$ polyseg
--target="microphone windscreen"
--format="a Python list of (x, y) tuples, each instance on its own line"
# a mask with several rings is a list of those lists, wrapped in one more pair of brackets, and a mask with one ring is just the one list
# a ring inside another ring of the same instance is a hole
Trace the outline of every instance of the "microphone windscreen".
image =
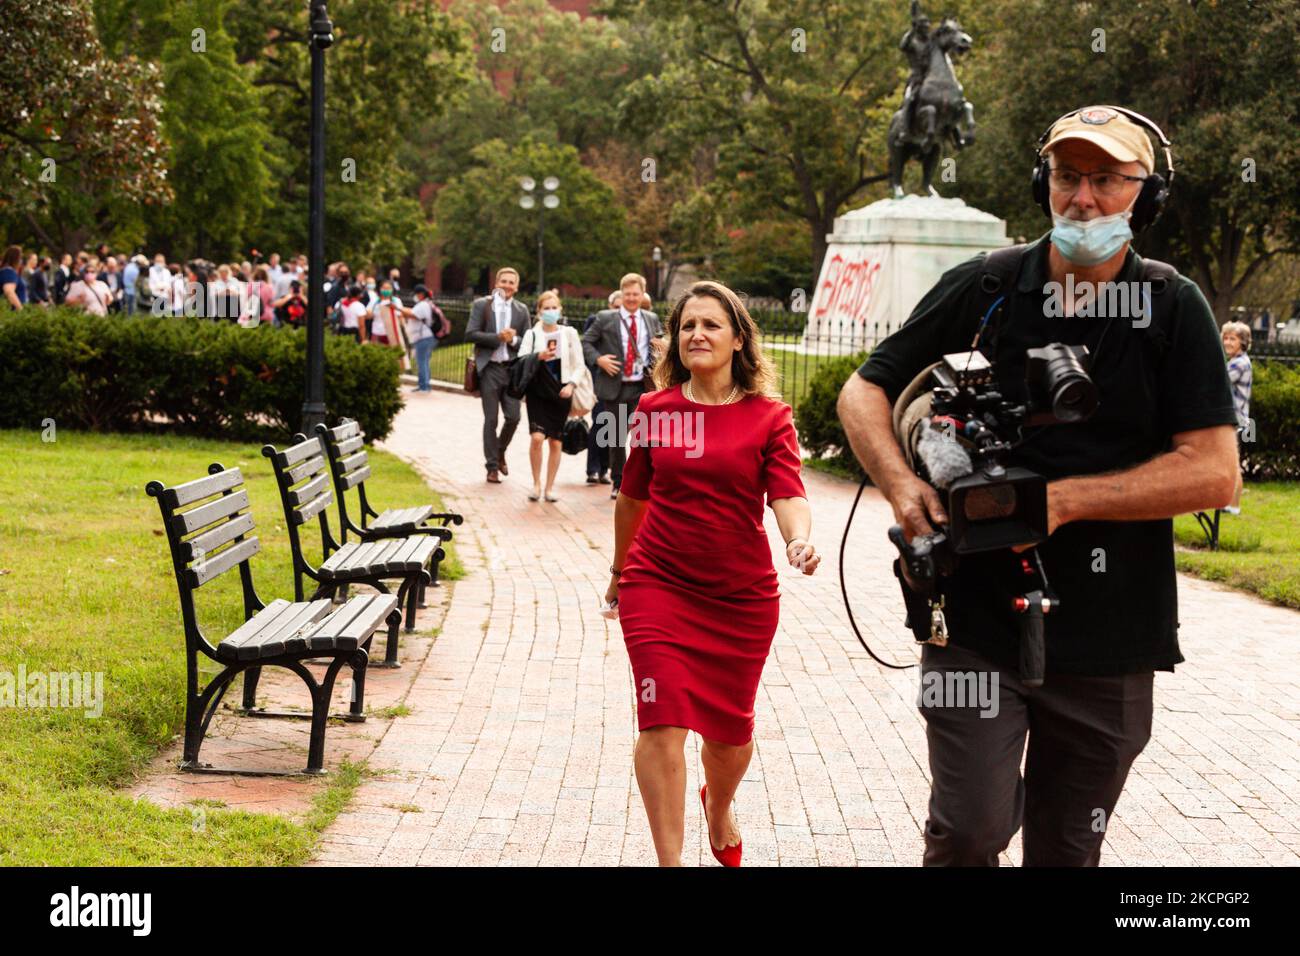
[(955, 438), (947, 436), (944, 432), (926, 426), (917, 444), (917, 453), (925, 467), (931, 482), (936, 488), (947, 489), (954, 481), (973, 472), (973, 465), (968, 452)]

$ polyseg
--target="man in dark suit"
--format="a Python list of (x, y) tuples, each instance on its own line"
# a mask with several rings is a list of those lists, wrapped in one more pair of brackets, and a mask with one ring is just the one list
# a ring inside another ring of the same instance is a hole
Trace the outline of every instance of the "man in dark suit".
[[(587, 475), (586, 484), (609, 484), (609, 450), (599, 442), (600, 431), (597, 427), (589, 430), (586, 466)], [(604, 402), (598, 398), (592, 410), (592, 422), (603, 420)], [(622, 301), (622, 292), (617, 290), (608, 295), (608, 304), (611, 309), (618, 309)], [(584, 334), (591, 328), (600, 313), (594, 312), (587, 316), (582, 330)], [(589, 365), (594, 381), (599, 370), (593, 363)]]
[(53, 304), (62, 306), (73, 280), (72, 269), (73, 257), (65, 252), (61, 257), (59, 266), (54, 275), (53, 284)]
[[(508, 363), (517, 356), (522, 337), (531, 325), (527, 307), (514, 299), (520, 277), (514, 268), (504, 267), (497, 271), (495, 291), (491, 295), (477, 299), (473, 304), (466, 330), (466, 340), (475, 344), (475, 363), (479, 378), (481, 399), (484, 414), (483, 445), (488, 482), (500, 483), (500, 475), (509, 475), (504, 453), (519, 423), (521, 399), (512, 398), (505, 392), (509, 378)], [(498, 436), (497, 427), (499, 412), (504, 412), (504, 422)]]
[(651, 375), (656, 360), (664, 354), (668, 343), (661, 337), (661, 325), (656, 314), (640, 308), (645, 292), (645, 278), (630, 272), (620, 282), (622, 301), (620, 307), (600, 312), (583, 335), (583, 344), (586, 362), (592, 368), (595, 396), (604, 402), (604, 414), (593, 419), (598, 433), (616, 436), (609, 449), (612, 480), (611, 498), (617, 498), (626, 457), (625, 445), (629, 419), (644, 391), (653, 390)]

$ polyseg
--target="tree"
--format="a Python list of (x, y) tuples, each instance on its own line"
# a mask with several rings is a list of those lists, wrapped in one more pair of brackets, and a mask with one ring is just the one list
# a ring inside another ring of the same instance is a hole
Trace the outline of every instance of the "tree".
[(161, 48), (167, 105), (164, 127), (170, 150), (171, 179), (177, 200), (151, 217), (153, 239), (168, 248), (177, 246), (202, 257), (235, 255), (253, 233), (265, 205), (270, 179), (262, 151), (268, 137), (258, 97), (243, 69), (235, 63), (233, 44), (221, 21), (228, 0), (178, 0), (165, 18), (149, 25), (165, 38)]
[(162, 85), (158, 67), (132, 58), (108, 58), (92, 28), (89, 0), (6, 0), (0, 7), (0, 22), (22, 27), (7, 31), (0, 47), (0, 143), (0, 222), (15, 235), (26, 232), (54, 252), (80, 250), (91, 237), (106, 237), (138, 220), (142, 209), (170, 199), (161, 127)]
[[(326, 231), (328, 260), (396, 262), (422, 241), (428, 226), (417, 195), (418, 179), (401, 159), (404, 141), (429, 117), (438, 115), (467, 78), (469, 49), (462, 34), (432, 0), (334, 0), (329, 7), (336, 42), (327, 50), (326, 118), (327, 134)], [(253, 85), (260, 91), (270, 133), (264, 151), (273, 182), (260, 230), (249, 239), (261, 249), (302, 250), (307, 242), (309, 108), (308, 7), (299, 0), (234, 0), (227, 10), (224, 24), (235, 40), (238, 61), (253, 70)]]
[(572, 145), (581, 153), (610, 142), (618, 133), (618, 102), (626, 86), (657, 69), (663, 51), (638, 27), (556, 10), (547, 0), (505, 0), (500, 5), (458, 0), (447, 9), (455, 24), (465, 33), (474, 51), (471, 79), (442, 116), (432, 116), (417, 129), (404, 156), (427, 182), (444, 183), (472, 164), (471, 153), (480, 143), (493, 139), (512, 141), (531, 134), (542, 140)]
[(1166, 214), (1138, 243), (1145, 254), (1167, 259), (1198, 281), (1221, 323), (1257, 273), (1276, 258), (1300, 252), (1300, 151), (1295, 132), (1300, 123), (1300, 108), (1292, 80), (1300, 71), (1295, 39), (1300, 33), (1300, 6), (1282, 0), (1206, 2), (1109, 0), (1063, 3), (1051, 0), (991, 0), (976, 6), (983, 28), (970, 31), (990, 48), (966, 76), (967, 95), (989, 121), (976, 148), (963, 155), (959, 176), (962, 197), (1008, 219), (1014, 231), (1028, 235), (1045, 231), (1049, 224), (1029, 199), (1028, 176), (1037, 135), (1061, 113), (1096, 102), (1137, 109), (1157, 122), (1173, 140), (1176, 175)]
[(730, 230), (727, 245), (713, 258), (719, 280), (735, 288), (744, 289), (749, 295), (769, 297), (788, 302), (794, 288), (811, 289), (816, 278), (807, 272), (806, 244), (797, 222), (756, 222)]
[(563, 282), (581, 285), (607, 283), (640, 263), (631, 248), (631, 231), (610, 187), (580, 163), (577, 151), (572, 146), (548, 144), (528, 136), (512, 145), (496, 139), (480, 145), (471, 154), (476, 165), (447, 184), (439, 193), (436, 204), (438, 237), (449, 254), (472, 269), (509, 263), (520, 271), (522, 288), (535, 284), (538, 210), (523, 210), (518, 204), (521, 177), (530, 176), (539, 183), (548, 175), (559, 178), (560, 207), (547, 211), (545, 221), (545, 259), (548, 285)]
[(624, 129), (642, 129), (645, 116), (665, 116), (655, 143), (661, 169), (681, 161), (688, 150), (701, 143), (717, 144), (719, 188), (729, 192), (737, 220), (796, 218), (807, 225), (812, 273), (818, 274), (835, 217), (870, 186), (887, 178), (884, 136), (889, 116), (899, 103), (905, 70), (896, 46), (905, 26), (906, 9), (885, 0), (726, 0), (612, 0), (603, 8), (619, 18), (658, 23), (673, 40), (661, 75), (635, 83), (621, 105)]
[(704, 263), (726, 245), (717, 193), (709, 188), (715, 177), (714, 151), (706, 147), (696, 150), (687, 161), (669, 165), (664, 171), (646, 166), (647, 144), (623, 140), (611, 140), (603, 145), (589, 149), (583, 163), (614, 191), (616, 207), (627, 219), (633, 235), (633, 248), (644, 269), (654, 268), (651, 254), (655, 245), (661, 248), (666, 268), (660, 291), (670, 288), (676, 269), (687, 262)]

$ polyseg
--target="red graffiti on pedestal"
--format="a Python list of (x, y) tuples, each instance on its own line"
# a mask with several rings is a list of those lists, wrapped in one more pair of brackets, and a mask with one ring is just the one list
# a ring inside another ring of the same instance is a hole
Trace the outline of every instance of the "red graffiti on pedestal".
[(865, 321), (872, 291), (881, 268), (880, 260), (869, 256), (856, 261), (846, 261), (841, 254), (836, 254), (829, 261), (824, 271), (825, 278), (817, 291), (817, 302), (812, 316), (814, 320), (848, 320), (859, 323)]

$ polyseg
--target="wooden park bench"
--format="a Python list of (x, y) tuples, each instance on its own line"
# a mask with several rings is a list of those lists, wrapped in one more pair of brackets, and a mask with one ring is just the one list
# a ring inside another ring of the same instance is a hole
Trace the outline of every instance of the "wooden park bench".
[[(317, 582), (312, 599), (328, 596), (332, 599), (352, 585), (364, 584), (388, 594), (384, 581), (401, 580), (396, 599), (400, 608), (405, 601), (407, 633), (414, 631), (417, 598), (423, 586), (432, 580), (428, 567), (445, 556), (436, 537), (420, 536), (340, 543), (331, 534), (327, 512), (333, 501), (329, 468), (318, 440), (295, 435), (295, 443), (281, 451), (269, 444), (264, 446), (261, 453), (271, 460), (283, 506), (293, 560), (295, 596), (302, 601), (304, 576)], [(304, 555), (299, 528), (313, 518), (318, 518), (324, 555), (319, 566), (313, 566)], [(385, 659), (372, 667), (398, 667), (398, 640), (396, 628), (389, 631)]]
[[(436, 536), (445, 541), (453, 537), (449, 525), (463, 523), (463, 515), (450, 512), (435, 512), (433, 504), (375, 512), (366, 495), (365, 482), (371, 475), (364, 443), (365, 437), (356, 421), (343, 418), (338, 426), (329, 428), (322, 424), (316, 425), (316, 434), (330, 464), (338, 506), (342, 538), (345, 543), (351, 533), (364, 542), (422, 534)], [(347, 491), (354, 488), (357, 492), (359, 524), (352, 520), (347, 508)], [(438, 586), (438, 562), (431, 567), (433, 586)], [(418, 599), (418, 606), (424, 606), (423, 588)]]
[[(158, 501), (170, 550), (178, 588), (186, 642), (187, 674), (185, 729), (182, 768), (187, 771), (257, 775), (291, 773), (323, 774), (324, 740), (331, 697), (337, 673), (344, 665), (352, 667), (354, 691), (348, 719), (364, 721), (364, 684), (369, 646), (376, 630), (387, 622), (391, 636), (401, 624), (397, 598), (390, 594), (357, 596), (339, 608), (329, 600), (262, 602), (254, 588), (249, 560), (261, 550), (240, 470), (212, 464), (208, 476), (169, 488), (154, 480), (144, 490)], [(306, 771), (222, 770), (200, 762), (199, 752), (212, 717), (235, 676), (243, 674), (243, 714), (251, 716), (310, 717), (312, 723)], [(194, 591), (236, 566), (240, 570), (245, 622), (213, 646), (197, 624)], [(313, 699), (311, 714), (257, 710), (254, 696), (262, 667), (286, 667), (304, 680)], [(199, 654), (219, 663), (221, 671), (200, 691)], [(320, 681), (303, 664), (309, 658), (325, 658), (329, 663)]]

